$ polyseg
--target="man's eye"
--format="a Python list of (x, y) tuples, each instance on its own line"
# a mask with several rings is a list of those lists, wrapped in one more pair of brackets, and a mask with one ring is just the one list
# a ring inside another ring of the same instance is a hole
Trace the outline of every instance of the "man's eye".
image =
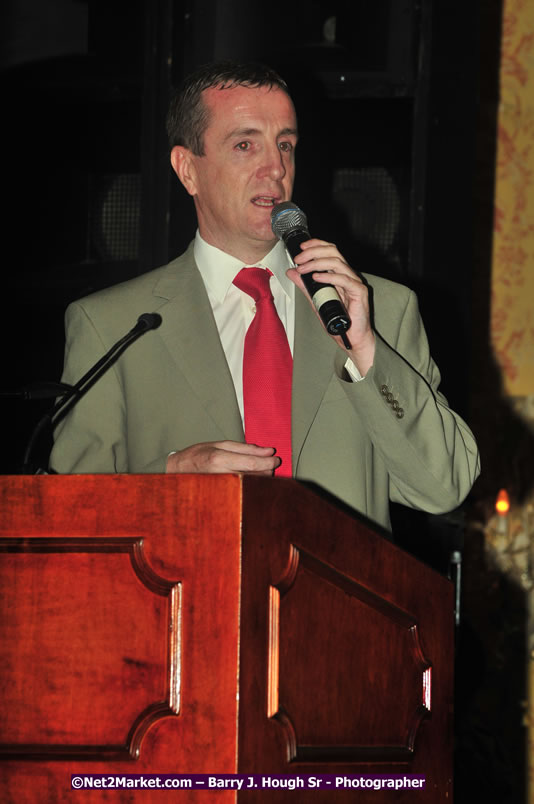
[(250, 143), (247, 141), (242, 141), (236, 145), (236, 149), (242, 151), (247, 151), (250, 147)]
[(287, 141), (284, 141), (279, 143), (279, 148), (281, 151), (288, 152), (292, 151), (293, 147), (292, 143)]

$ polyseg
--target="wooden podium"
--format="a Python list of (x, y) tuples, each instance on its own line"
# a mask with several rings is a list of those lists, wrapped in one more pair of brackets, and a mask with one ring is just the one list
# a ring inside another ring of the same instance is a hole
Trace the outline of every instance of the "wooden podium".
[[(0, 802), (6, 803), (93, 802), (180, 802), (333, 802), (452, 802), (453, 585), (390, 543), (363, 522), (348, 516), (294, 481), (235, 476), (83, 475), (0, 477), (0, 675)], [(351, 774), (425, 774), (426, 791), (243, 791), (72, 790), (72, 774), (196, 773)]]

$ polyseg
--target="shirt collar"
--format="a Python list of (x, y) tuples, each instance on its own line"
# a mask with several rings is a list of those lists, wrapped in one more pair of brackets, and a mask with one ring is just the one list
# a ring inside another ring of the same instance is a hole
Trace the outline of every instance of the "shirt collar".
[[(242, 261), (209, 244), (202, 238), (197, 229), (194, 245), (194, 254), (195, 260), (209, 294), (218, 302), (222, 303), (236, 275), (244, 266)], [(277, 279), (286, 295), (292, 300), (294, 296), (294, 284), (286, 275), (286, 271), (292, 265), (282, 241), (278, 241), (271, 251), (260, 261), (251, 264), (269, 269)]]

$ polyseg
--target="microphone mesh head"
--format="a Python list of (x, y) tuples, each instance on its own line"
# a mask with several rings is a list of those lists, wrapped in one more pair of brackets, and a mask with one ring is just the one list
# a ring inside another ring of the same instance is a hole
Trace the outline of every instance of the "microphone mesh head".
[(162, 321), (162, 317), (157, 313), (145, 313), (138, 317), (138, 324), (142, 324), (146, 331), (157, 328), (161, 325)]
[(308, 232), (308, 227), (306, 215), (295, 203), (289, 202), (283, 202), (274, 206), (271, 212), (271, 224), (274, 234), (282, 240), (289, 232), (300, 231)]

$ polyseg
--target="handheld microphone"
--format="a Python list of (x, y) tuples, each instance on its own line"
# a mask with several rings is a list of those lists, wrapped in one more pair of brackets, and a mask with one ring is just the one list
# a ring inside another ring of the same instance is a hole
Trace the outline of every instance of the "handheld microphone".
[[(322, 321), (330, 334), (341, 336), (347, 346), (346, 333), (351, 324), (350, 318), (335, 288), (329, 284), (322, 284), (315, 281), (310, 274), (301, 274), (302, 280)], [(271, 224), (274, 234), (283, 241), (292, 259), (296, 257), (301, 251), (301, 243), (310, 239), (306, 215), (297, 205), (291, 202), (283, 202), (273, 207), (271, 214)]]

